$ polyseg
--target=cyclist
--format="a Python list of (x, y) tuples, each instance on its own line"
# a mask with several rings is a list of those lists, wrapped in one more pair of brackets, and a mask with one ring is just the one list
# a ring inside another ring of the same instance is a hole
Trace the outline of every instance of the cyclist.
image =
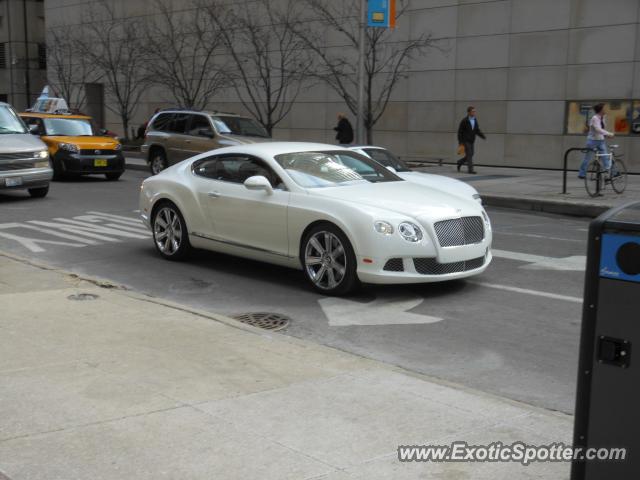
[(587, 167), (593, 155), (594, 148), (600, 153), (606, 155), (601, 157), (605, 160), (603, 166), (607, 172), (611, 167), (611, 160), (608, 155), (608, 150), (605, 141), (605, 137), (612, 138), (614, 134), (606, 130), (604, 119), (605, 112), (603, 103), (599, 103), (593, 107), (595, 114), (589, 122), (589, 130), (586, 147), (589, 149), (585, 154), (578, 176), (581, 179), (585, 178)]

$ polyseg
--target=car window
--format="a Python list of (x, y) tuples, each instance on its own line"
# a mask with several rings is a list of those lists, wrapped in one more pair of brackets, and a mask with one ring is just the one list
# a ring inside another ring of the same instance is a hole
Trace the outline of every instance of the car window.
[(197, 136), (201, 135), (200, 131), (206, 132), (211, 135), (213, 132), (211, 125), (207, 117), (200, 115), (191, 115), (191, 119), (189, 128), (188, 135)]
[(256, 121), (250, 118), (229, 116), (216, 115), (211, 117), (217, 130), (220, 134), (233, 135), (253, 136), (258, 137), (269, 138), (269, 135), (262, 125)]
[(27, 132), (26, 126), (14, 110), (6, 106), (0, 106), (0, 134), (13, 134), (17, 133), (22, 134)]
[(30, 127), (35, 125), (36, 127), (37, 125), (37, 131), (33, 133), (37, 135), (44, 135), (44, 126), (41, 119), (36, 117), (22, 117), (24, 122)]
[(91, 124), (88, 120), (80, 119), (58, 118), (43, 118), (45, 134), (51, 136), (90, 136), (94, 135)]
[(169, 125), (168, 130), (173, 133), (177, 133), (182, 134), (186, 133), (187, 129), (187, 125), (189, 120), (190, 115), (185, 113), (178, 113), (174, 115), (174, 116)]
[(380, 149), (364, 149), (365, 153), (375, 160), (380, 163), (386, 167), (389, 166), (393, 168), (399, 172), (406, 172), (410, 171), (407, 165), (402, 161), (396, 157), (390, 152), (386, 150)]
[(158, 131), (167, 131), (170, 122), (173, 116), (173, 113), (162, 113), (157, 116), (153, 122), (151, 128)]
[(254, 157), (246, 156), (226, 155), (228, 156), (210, 157), (194, 164), (193, 170), (196, 175), (216, 180), (242, 184), (249, 178), (253, 176), (264, 176), (269, 180), (273, 188), (278, 189), (284, 189), (284, 184), (278, 175), (266, 164), (261, 160)]
[(371, 159), (351, 151), (332, 151), (328, 152), (301, 152), (277, 155), (275, 159), (287, 172), (296, 183), (305, 188), (317, 188), (341, 186), (372, 182), (402, 181), (402, 179)]

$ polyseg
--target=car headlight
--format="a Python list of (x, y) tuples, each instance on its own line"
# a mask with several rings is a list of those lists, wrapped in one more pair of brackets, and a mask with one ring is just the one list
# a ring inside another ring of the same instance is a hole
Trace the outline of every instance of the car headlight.
[(122, 146), (119, 142), (114, 148), (115, 151), (118, 151), (122, 149)]
[(393, 226), (389, 223), (385, 221), (377, 221), (374, 223), (374, 227), (377, 232), (385, 235), (389, 235), (393, 234), (394, 230)]
[(47, 150), (43, 150), (38, 152), (37, 151), (36, 158), (44, 159), (47, 159), (49, 155)]
[(79, 149), (77, 145), (68, 143), (59, 143), (59, 148), (63, 150), (75, 153), (79, 153)]
[(472, 198), (477, 201), (482, 205), (482, 199), (480, 195), (481, 194), (475, 193), (477, 194), (473, 194)]
[(422, 240), (423, 236), (422, 230), (416, 224), (409, 222), (403, 222), (398, 225), (398, 230), (401, 236), (407, 241), (414, 243), (420, 242)]

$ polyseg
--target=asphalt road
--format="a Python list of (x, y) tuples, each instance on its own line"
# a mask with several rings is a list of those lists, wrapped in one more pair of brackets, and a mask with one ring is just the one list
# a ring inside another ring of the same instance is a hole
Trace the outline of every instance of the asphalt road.
[[(367, 286), (355, 298), (333, 299), (316, 294), (306, 287), (301, 272), (202, 251), (185, 263), (165, 262), (156, 253), (150, 237), (136, 220), (139, 185), (146, 172), (128, 171), (119, 182), (108, 182), (98, 177), (53, 183), (48, 198), (35, 201), (23, 193), (0, 194), (0, 250), (80, 273), (108, 279), (148, 294), (209, 311), (232, 315), (260, 311), (281, 313), (293, 319), (290, 327), (280, 332), (387, 362), (415, 371), (549, 409), (573, 412), (583, 283), (583, 267), (588, 221), (574, 218), (494, 209), (488, 209), (494, 226), (494, 246), (497, 256), (485, 274), (470, 280), (412, 286)], [(96, 225), (92, 230), (85, 229), (87, 224)]]

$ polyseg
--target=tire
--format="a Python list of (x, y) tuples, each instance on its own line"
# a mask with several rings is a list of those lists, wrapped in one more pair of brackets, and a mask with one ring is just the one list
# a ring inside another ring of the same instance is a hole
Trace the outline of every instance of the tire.
[(149, 161), (149, 165), (150, 171), (152, 175), (156, 175), (168, 167), (168, 163), (165, 152), (162, 149), (156, 148), (153, 153), (150, 157)]
[(584, 180), (587, 193), (592, 197), (599, 196), (603, 186), (603, 180), (604, 174), (601, 170), (601, 165), (598, 160), (594, 159), (588, 165), (586, 173)]
[(48, 194), (49, 190), (49, 186), (45, 186), (47, 187), (33, 188), (28, 189), (28, 192), (32, 198), (42, 198), (46, 196)]
[(106, 173), (105, 176), (108, 181), (115, 181), (119, 180), (123, 172), (109, 172), (111, 173)]
[(165, 259), (172, 260), (181, 260), (187, 257), (192, 248), (189, 241), (188, 232), (185, 220), (178, 208), (171, 202), (165, 201), (158, 205), (154, 210), (152, 220), (152, 225), (153, 239), (157, 250)]
[(357, 276), (357, 264), (356, 257), (350, 242), (344, 233), (334, 225), (329, 223), (323, 223), (315, 226), (304, 236), (301, 246), (300, 259), (305, 276), (310, 284), (316, 291), (325, 295), (331, 295), (335, 296), (344, 295), (353, 291), (360, 285)]
[(610, 182), (612, 187), (615, 192), (619, 194), (623, 193), (627, 185), (627, 170), (626, 166), (622, 160), (616, 160), (614, 165), (612, 169)]
[(52, 162), (53, 176), (52, 180), (59, 181), (65, 179), (66, 176), (63, 169), (60, 161), (52, 158)]

